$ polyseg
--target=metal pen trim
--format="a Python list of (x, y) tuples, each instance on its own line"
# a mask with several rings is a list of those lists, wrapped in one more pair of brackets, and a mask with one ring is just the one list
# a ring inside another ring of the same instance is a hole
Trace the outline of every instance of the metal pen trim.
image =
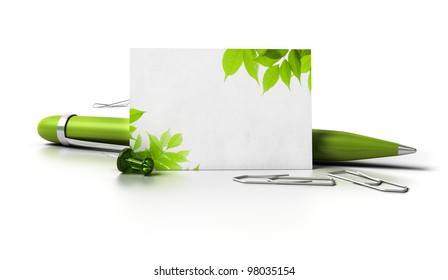
[(88, 141), (73, 139), (66, 137), (66, 129), (68, 122), (71, 117), (76, 116), (76, 114), (67, 114), (61, 116), (57, 124), (56, 133), (58, 139), (61, 145), (68, 146), (72, 146), (90, 148), (98, 149), (113, 150), (118, 152), (125, 148), (130, 147), (121, 145), (105, 143)]

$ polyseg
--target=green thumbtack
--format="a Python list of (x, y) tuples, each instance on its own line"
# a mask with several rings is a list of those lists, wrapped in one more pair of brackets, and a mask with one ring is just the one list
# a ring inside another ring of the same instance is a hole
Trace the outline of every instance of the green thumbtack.
[(146, 158), (143, 160), (137, 159), (134, 152), (129, 148), (124, 148), (120, 153), (117, 160), (117, 167), (121, 172), (125, 174), (134, 173), (138, 173), (142, 174), (146, 176), (150, 175), (153, 170), (154, 166), (154, 162), (152, 158)]

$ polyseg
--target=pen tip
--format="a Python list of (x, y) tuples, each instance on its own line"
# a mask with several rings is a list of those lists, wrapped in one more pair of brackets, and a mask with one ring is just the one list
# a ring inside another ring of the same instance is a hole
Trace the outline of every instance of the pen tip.
[(398, 147), (398, 155), (404, 155), (409, 154), (416, 153), (417, 150), (414, 148), (408, 146), (402, 145), (399, 144)]

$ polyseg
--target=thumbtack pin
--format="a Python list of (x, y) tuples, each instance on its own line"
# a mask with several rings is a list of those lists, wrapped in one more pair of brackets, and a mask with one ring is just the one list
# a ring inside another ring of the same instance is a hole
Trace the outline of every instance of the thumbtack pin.
[(121, 172), (126, 174), (133, 173), (138, 173), (142, 174), (146, 176), (150, 175), (154, 168), (154, 162), (152, 158), (146, 158), (143, 160), (137, 159), (134, 152), (129, 148), (124, 148), (120, 153), (117, 159), (117, 167)]

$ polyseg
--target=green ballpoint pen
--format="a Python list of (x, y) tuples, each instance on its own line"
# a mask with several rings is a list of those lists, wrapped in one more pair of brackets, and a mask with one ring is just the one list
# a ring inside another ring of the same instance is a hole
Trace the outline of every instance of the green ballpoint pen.
[(337, 131), (313, 129), (312, 139), (313, 141), (313, 160), (318, 161), (343, 161), (367, 159), (402, 155), (415, 153), (417, 149), (392, 142), (375, 138), (352, 133)]
[[(129, 146), (129, 119), (125, 118), (101, 117), (94, 117), (70, 115), (65, 115), (61, 116), (53, 116), (45, 118), (38, 123), (38, 133), (45, 140), (67, 146), (78, 146), (82, 147), (108, 149), (120, 151), (124, 148)], [(343, 161), (367, 159), (373, 158), (394, 156), (415, 153), (416, 149), (388, 141), (347, 132), (313, 129), (312, 135), (313, 145), (313, 160), (318, 161)]]

